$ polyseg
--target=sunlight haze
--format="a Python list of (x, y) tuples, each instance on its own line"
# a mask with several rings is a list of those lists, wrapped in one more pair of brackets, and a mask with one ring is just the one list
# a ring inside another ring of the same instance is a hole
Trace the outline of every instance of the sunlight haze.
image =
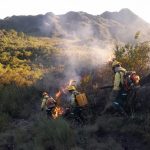
[(45, 14), (48, 12), (52, 12), (57, 15), (64, 14), (68, 12), (69, 11), (81, 11), (86, 12), (90, 14), (97, 15), (101, 14), (106, 11), (111, 11), (111, 12), (115, 11), (119, 11), (123, 8), (128, 8), (141, 18), (150, 23), (150, 16), (149, 1), (147, 0), (127, 0), (123, 1), (119, 0), (36, 0), (9, 0), (2, 0), (0, 6), (0, 19), (2, 19), (6, 17), (10, 17), (14, 15), (32, 15)]

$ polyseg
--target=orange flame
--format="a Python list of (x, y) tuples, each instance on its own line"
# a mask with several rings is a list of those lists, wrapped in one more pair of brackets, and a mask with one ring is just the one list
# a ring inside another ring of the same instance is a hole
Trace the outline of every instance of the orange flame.
[(55, 119), (63, 115), (64, 113), (64, 109), (62, 107), (58, 106), (56, 106), (53, 111), (52, 114), (53, 119)]
[(55, 98), (57, 99), (61, 96), (62, 92), (60, 90), (56, 93)]

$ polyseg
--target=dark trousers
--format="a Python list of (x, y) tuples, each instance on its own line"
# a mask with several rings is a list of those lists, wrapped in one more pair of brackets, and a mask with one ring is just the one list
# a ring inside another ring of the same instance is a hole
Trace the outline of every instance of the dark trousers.
[(113, 102), (112, 101), (112, 105), (119, 113), (124, 114), (125, 114), (124, 106), (127, 99), (127, 92), (122, 89), (123, 90), (120, 90), (117, 96)]
[(52, 116), (52, 110), (56, 107), (54, 106), (52, 107), (50, 107), (46, 109), (47, 117), (47, 118), (51, 118)]
[(84, 122), (85, 120), (84, 116), (83, 115), (82, 108), (78, 106), (72, 108), (72, 113), (73, 113), (76, 120), (82, 122), (80, 121)]

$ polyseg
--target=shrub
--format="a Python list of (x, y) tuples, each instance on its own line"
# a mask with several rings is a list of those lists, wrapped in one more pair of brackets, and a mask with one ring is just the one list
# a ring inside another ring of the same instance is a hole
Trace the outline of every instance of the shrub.
[(0, 113), (0, 132), (7, 128), (9, 125), (9, 119), (10, 119), (8, 114), (4, 113)]
[(150, 47), (148, 42), (144, 42), (146, 43), (137, 43), (136, 45), (130, 44), (126, 44), (123, 46), (117, 45), (115, 49), (114, 54), (117, 60), (121, 62), (124, 67), (128, 70), (134, 70), (136, 71), (141, 75), (147, 74), (149, 71), (149, 67), (150, 57), (149, 52), (150, 54)]
[(67, 122), (62, 119), (54, 120), (49, 120), (42, 118), (35, 124), (34, 131), (34, 145), (36, 145), (36, 147), (40, 147), (44, 150), (48, 149), (63, 150), (70, 150), (71, 148), (74, 144), (73, 132), (72, 131), (67, 123)]
[(29, 117), (32, 113), (33, 106), (32, 106), (35, 102), (36, 98), (35, 95), (38, 96), (37, 91), (32, 87), (20, 87), (14, 84), (9, 84), (11, 85), (6, 85), (1, 88), (1, 92), (0, 97), (1, 101), (0, 106), (0, 112), (7, 113), (10, 117), (15, 118), (25, 118)]

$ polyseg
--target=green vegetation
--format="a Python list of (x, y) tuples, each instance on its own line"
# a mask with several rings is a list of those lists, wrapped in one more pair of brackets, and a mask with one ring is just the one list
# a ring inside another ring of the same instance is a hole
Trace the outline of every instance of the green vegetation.
[[(111, 150), (138, 149), (149, 150), (150, 130), (149, 124), (150, 120), (149, 114), (147, 110), (143, 110), (144, 113), (140, 115), (136, 111), (133, 118), (126, 119), (121, 117), (114, 117), (113, 115), (99, 116), (109, 96), (110, 89), (104, 90), (98, 90), (97, 86), (107, 85), (111, 84), (112, 73), (109, 65), (94, 67), (90, 60), (90, 50), (85, 46), (73, 45), (71, 40), (66, 41), (58, 39), (38, 38), (27, 36), (23, 33), (18, 33), (13, 30), (8, 31), (0, 30), (0, 149), (33, 150), (84, 150)], [(57, 120), (47, 120), (40, 110), (40, 103), (41, 93), (43, 90), (52, 91), (53, 97), (63, 79), (66, 79), (66, 71), (72, 65), (68, 58), (73, 56), (71, 52), (72, 50), (77, 62), (77, 71), (81, 71), (81, 84), (79, 88), (81, 92), (86, 92), (89, 101), (90, 107), (85, 115), (88, 122), (84, 127), (71, 128), (69, 122), (61, 118)], [(149, 47), (148, 43), (138, 43), (136, 44), (128, 44), (124, 46), (116, 46), (115, 55), (118, 61), (121, 61), (123, 65), (129, 70), (134, 70), (143, 75), (148, 73), (149, 65)], [(63, 43), (67, 43), (67, 48)]]
[[(34, 123), (32, 122), (24, 122), (19, 126), (15, 129), (14, 128), (13, 132), (9, 131), (7, 134), (1, 133), (0, 140), (0, 148), (4, 149), (9, 146), (10, 146), (10, 149), (14, 148), (17, 150), (21, 150), (19, 149), (26, 150), (46, 150), (51, 149), (58, 150), (62, 149), (63, 150), (70, 150), (75, 145), (74, 140), (74, 133), (69, 126), (69, 124), (65, 121), (61, 119), (57, 120), (47, 120), (47, 118), (39, 118), (38, 116), (38, 121), (37, 119)], [(9, 145), (6, 144), (10, 143), (9, 144)]]
[(140, 33), (138, 31), (135, 36), (135, 44), (125, 44), (124, 46), (118, 45), (116, 45), (115, 52), (114, 51), (115, 56), (118, 61), (122, 62), (123, 66), (129, 70), (136, 70), (140, 75), (144, 75), (148, 73), (149, 73), (150, 65), (149, 67), (150, 57), (150, 43), (148, 42), (139, 43), (138, 38)]
[(52, 44), (48, 43), (47, 44), (47, 40), (42, 40), (24, 35), (23, 33), (18, 33), (13, 30), (11, 30), (8, 32), (4, 30), (0, 30), (0, 53), (1, 51), (0, 58), (0, 72), (1, 76), (0, 80), (1, 84), (9, 84), (14, 83), (18, 85), (31, 85), (41, 78), (44, 73), (40, 66), (44, 65), (46, 64), (42, 64), (42, 60), (50, 60), (46, 62), (48, 66), (51, 62), (52, 61), (48, 58), (52, 55), (53, 51), (57, 48), (52, 48)]
[(29, 117), (32, 113), (32, 108), (36, 100), (40, 99), (37, 88), (37, 82), (41, 81), (44, 76), (47, 72), (47, 68), (52, 65), (52, 60), (49, 58), (54, 57), (55, 60), (54, 54), (56, 54), (59, 52), (55, 46), (57, 42), (54, 40), (40, 39), (28, 36), (23, 33), (18, 33), (13, 30), (8, 31), (4, 30), (0, 30), (0, 119), (0, 123), (1, 131), (4, 127), (6, 128), (5, 124), (9, 127), (9, 121), (13, 118), (25, 118)]

